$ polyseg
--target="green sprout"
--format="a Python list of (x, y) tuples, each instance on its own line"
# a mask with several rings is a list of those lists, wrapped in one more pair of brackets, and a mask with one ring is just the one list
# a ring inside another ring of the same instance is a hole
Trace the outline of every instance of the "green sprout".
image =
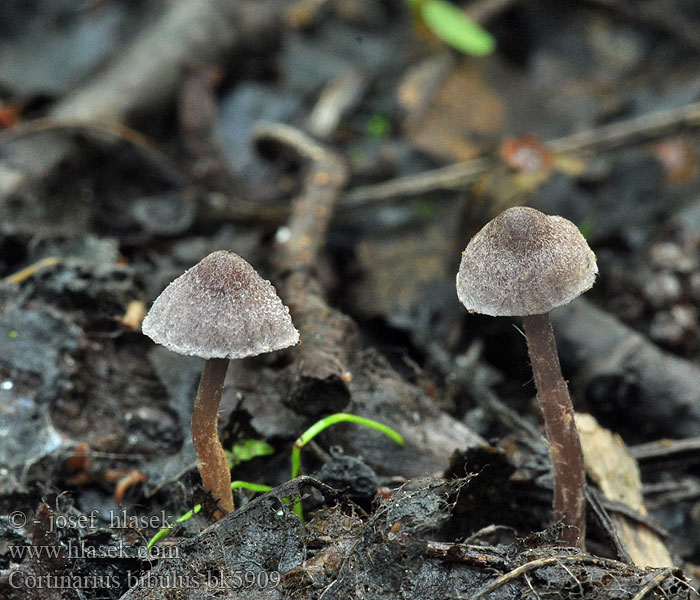
[[(300, 457), (301, 449), (320, 433), (330, 426), (344, 422), (359, 424), (376, 430), (388, 436), (399, 445), (404, 446), (403, 437), (393, 429), (379, 422), (363, 417), (347, 413), (335, 413), (319, 420), (306, 430), (295, 442), (292, 451), (291, 466), (291, 479), (295, 479), (299, 475), (301, 462)], [(230, 463), (237, 460), (237, 464), (262, 455), (271, 454), (275, 450), (265, 442), (254, 440), (246, 440), (233, 447), (231, 452), (226, 452)], [(177, 523), (185, 522), (201, 511), (201, 504), (196, 504), (194, 508), (177, 519), (175, 523), (161, 529), (151, 538), (146, 547), (148, 552), (157, 542), (167, 536)], [(257, 492), (268, 492), (273, 488), (266, 485), (237, 480), (231, 483), (231, 489), (246, 489)], [(282, 499), (288, 503), (293, 503), (293, 511), (303, 524), (304, 519), (301, 504), (301, 500), (298, 496), (290, 500)]]
[(261, 440), (246, 439), (234, 445), (230, 451), (224, 450), (230, 470), (234, 468), (240, 464), (260, 456), (270, 455), (274, 453), (274, 448), (266, 442)]
[[(404, 445), (403, 437), (397, 432), (391, 428), (379, 422), (352, 414), (346, 413), (335, 413), (319, 420), (305, 431), (295, 442), (292, 449), (291, 468), (291, 478), (294, 479), (299, 475), (301, 460), (300, 454), (302, 448), (321, 432), (331, 426), (343, 422), (349, 422), (359, 424), (376, 430), (388, 436), (398, 444), (402, 446)], [(302, 523), (304, 522), (303, 510), (301, 504), (301, 500), (298, 496), (294, 500), (293, 512), (297, 515)]]
[(18, 331), (14, 330), (10, 330), (8, 334), (9, 339), (13, 340), (17, 339), (19, 335)]
[(295, 442), (292, 450), (291, 469), (291, 478), (294, 479), (299, 475), (300, 469), (300, 457), (301, 449), (317, 435), (330, 426), (343, 422), (349, 422), (362, 425), (376, 430), (388, 436), (398, 444), (402, 446), (404, 445), (403, 437), (397, 432), (391, 428), (379, 422), (352, 414), (346, 413), (336, 413), (321, 419), (305, 431)]
[[(177, 523), (185, 522), (201, 511), (202, 506), (201, 504), (197, 504), (189, 511), (177, 519), (174, 524), (168, 526), (161, 529), (151, 538), (146, 547), (147, 551), (151, 549), (158, 541), (167, 536)], [(269, 492), (273, 487), (262, 484), (258, 484), (239, 480), (231, 482), (231, 489), (246, 489), (257, 492)]]
[(411, 7), (428, 29), (445, 43), (455, 49), (467, 55), (480, 56), (485, 56), (495, 51), (496, 41), (492, 35), (467, 16), (463, 10), (446, 0), (409, 0)]
[(375, 114), (368, 119), (366, 127), (366, 133), (369, 138), (378, 139), (386, 138), (389, 133), (390, 127), (390, 121), (385, 115)]

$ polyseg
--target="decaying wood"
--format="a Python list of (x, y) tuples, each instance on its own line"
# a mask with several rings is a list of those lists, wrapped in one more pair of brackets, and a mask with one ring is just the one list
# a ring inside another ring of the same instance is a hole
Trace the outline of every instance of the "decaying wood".
[(357, 331), (354, 321), (339, 311), (329, 306), (318, 273), (319, 256), (337, 197), (346, 179), (346, 168), (338, 157), (298, 129), (283, 124), (259, 124), (253, 134), (259, 142), (273, 142), (306, 163), (303, 188), (299, 196), (293, 201), (291, 217), (275, 254), (274, 260), (283, 299), (290, 309), (295, 325), (300, 332), (301, 344), (293, 350), (298, 368), (288, 399), (295, 410), (303, 414), (314, 415), (342, 410), (351, 398), (347, 385), (351, 378), (350, 363), (358, 348)]
[[(606, 498), (623, 503), (641, 514), (646, 514), (641, 491), (641, 479), (636, 462), (630, 455), (620, 437), (601, 427), (590, 414), (577, 414), (575, 418), (583, 450), (586, 469), (587, 473), (596, 483)], [(632, 560), (637, 566), (672, 567), (673, 563), (667, 549), (657, 533), (617, 512), (613, 512), (611, 517), (616, 529), (618, 536)]]
[(206, 0), (179, 0), (165, 5), (167, 9), (156, 24), (148, 28), (100, 74), (55, 105), (50, 114), (54, 118), (74, 118), (126, 122), (131, 116), (163, 106), (176, 93), (181, 75), (180, 69), (188, 62), (215, 63), (227, 55), (258, 46), (264, 41), (269, 44), (275, 37), (275, 32), (281, 25), (281, 3), (277, 0), (250, 1)]
[[(281, 26), (283, 1), (277, 0), (214, 0), (178, 0), (165, 5), (166, 9), (158, 21), (143, 31), (108, 67), (54, 105), (48, 116), (49, 121), (128, 123), (132, 118), (163, 107), (176, 94), (181, 76), (181, 68), (193, 61), (205, 64), (214, 64), (235, 54), (241, 54), (272, 42)], [(31, 194), (31, 180), (44, 178), (72, 155), (74, 147), (70, 139), (56, 139), (42, 146), (42, 153), (32, 150), (37, 140), (13, 137), (11, 133), (3, 142), (12, 144), (7, 153), (8, 160), (0, 162), (0, 170), (12, 175), (11, 184), (0, 185), (0, 199), (15, 194)]]
[[(622, 323), (614, 317), (580, 297), (568, 306), (555, 310), (550, 315), (564, 362), (576, 366), (576, 373), (571, 382), (573, 390), (586, 397), (592, 405), (592, 413), (599, 417), (601, 410), (625, 414), (624, 426), (635, 431), (640, 437), (668, 437), (679, 438), (700, 436), (700, 367), (661, 350), (643, 336)], [(605, 399), (596, 406), (596, 397)]]

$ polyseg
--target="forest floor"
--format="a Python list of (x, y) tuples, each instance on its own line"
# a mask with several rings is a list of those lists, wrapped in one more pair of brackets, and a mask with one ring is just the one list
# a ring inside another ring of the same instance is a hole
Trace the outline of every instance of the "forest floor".
[[(691, 0), (587, 0), (582, 2), (475, 0), (460, 7), (494, 36), (497, 50), (486, 56), (467, 56), (447, 47), (403, 0), (40, 0), (0, 5), (0, 598), (37, 600), (525, 598), (696, 598), (700, 570), (700, 6)], [(505, 209), (523, 204), (574, 221), (598, 257), (599, 277), (589, 293), (551, 314), (562, 364), (576, 411), (588, 475), (586, 552), (561, 545), (561, 524), (552, 523), (552, 468), (519, 319), (468, 314), (458, 301), (454, 283), (462, 251), (482, 225)], [(170, 281), (215, 250), (234, 250), (274, 284), (302, 336), (299, 347), (231, 362), (219, 412), (219, 437), (232, 454), (232, 478), (273, 488), (267, 493), (236, 489), (236, 511), (216, 521), (217, 504), (202, 487), (190, 434), (190, 415), (203, 361), (158, 347), (139, 331), (145, 311)], [(346, 412), (383, 423), (402, 435), (404, 445), (373, 429), (345, 421), (328, 427), (301, 450), (301, 477), (291, 479), (290, 462), (295, 440), (320, 418)], [(170, 533), (146, 548), (155, 533), (172, 524)]]

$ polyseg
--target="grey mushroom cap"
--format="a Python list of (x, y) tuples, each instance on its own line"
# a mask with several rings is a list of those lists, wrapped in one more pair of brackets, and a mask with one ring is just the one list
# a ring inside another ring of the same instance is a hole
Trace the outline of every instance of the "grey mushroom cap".
[(571, 222), (559, 216), (549, 216), (529, 207), (514, 207), (501, 213), (484, 226), (471, 240), (463, 253), (456, 284), (459, 300), (469, 311), (494, 316), (524, 316), (547, 313), (555, 308), (565, 305), (593, 286), (598, 270), (595, 256), (577, 227)]
[(300, 336), (292, 323), (288, 308), (284, 305), (270, 282), (263, 279), (249, 263), (232, 251), (217, 251), (207, 256), (171, 283), (154, 302), (142, 325), (142, 331), (156, 342), (177, 353), (205, 358), (241, 358), (282, 349), (297, 344)]

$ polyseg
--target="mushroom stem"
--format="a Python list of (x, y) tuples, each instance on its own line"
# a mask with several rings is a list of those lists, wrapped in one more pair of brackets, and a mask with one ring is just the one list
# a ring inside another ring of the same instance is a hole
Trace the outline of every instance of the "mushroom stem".
[(218, 410), (229, 360), (222, 358), (209, 358), (205, 363), (197, 392), (192, 415), (192, 435), (193, 443), (198, 459), (198, 467), (204, 488), (210, 491), (225, 511), (230, 512), (234, 510), (233, 496), (231, 488), (231, 476), (225, 453), (218, 435)]
[(534, 378), (543, 411), (546, 436), (549, 442), (554, 479), (553, 517), (556, 521), (562, 521), (565, 527), (561, 535), (561, 540), (571, 546), (584, 550), (585, 534), (585, 476), (582, 450), (574, 418), (574, 413), (566, 382), (562, 375), (553, 332), (549, 318), (549, 313), (524, 316), (523, 322)]

